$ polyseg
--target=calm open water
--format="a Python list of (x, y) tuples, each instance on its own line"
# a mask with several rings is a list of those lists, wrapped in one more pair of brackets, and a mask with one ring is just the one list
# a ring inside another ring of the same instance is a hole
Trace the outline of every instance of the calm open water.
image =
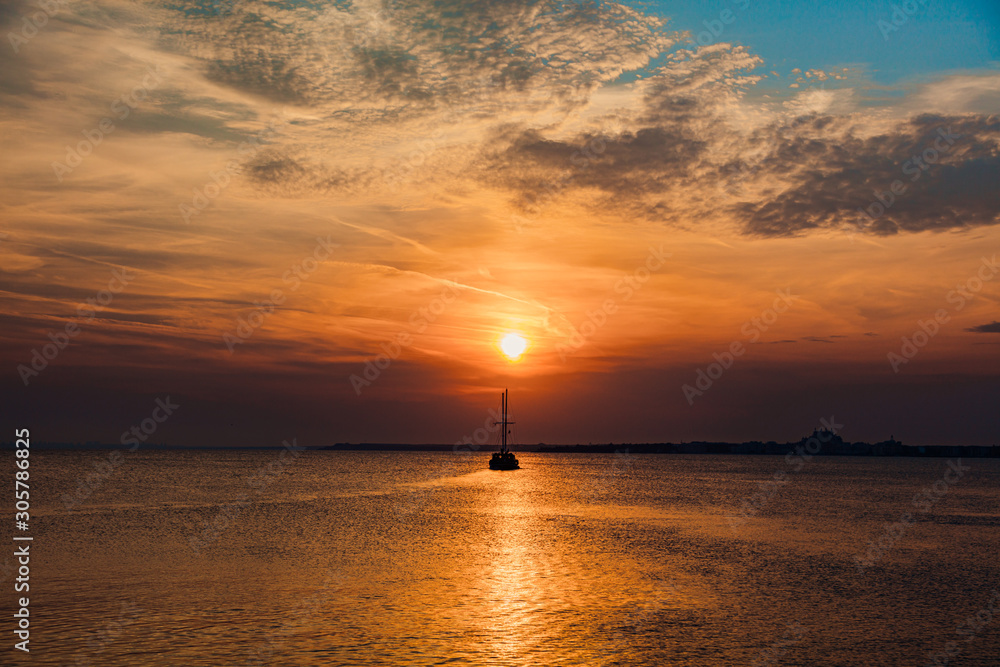
[[(778, 456), (563, 455), (520, 453), (521, 471), (486, 471), (488, 453), (306, 452), (279, 462), (278, 451), (152, 452), (127, 453), (93, 493), (70, 513), (62, 501), (108, 452), (42, 452), (32, 453), (31, 660), (38, 665), (800, 665), (924, 665), (949, 647), (952, 665), (1000, 665), (1000, 472), (998, 460), (967, 459), (960, 478), (943, 459), (815, 458), (797, 470)], [(913, 497), (940, 480), (932, 503), (914, 508)], [(730, 519), (746, 499), (758, 509), (734, 523)], [(757, 486), (777, 471), (788, 475), (782, 485)], [(888, 527), (911, 511), (916, 522)], [(888, 533), (880, 549), (868, 545)]]

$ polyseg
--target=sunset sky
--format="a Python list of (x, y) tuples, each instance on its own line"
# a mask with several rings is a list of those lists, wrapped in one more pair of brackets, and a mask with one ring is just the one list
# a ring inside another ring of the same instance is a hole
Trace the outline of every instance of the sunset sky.
[[(508, 386), (521, 443), (796, 440), (833, 415), (847, 440), (901, 439), (907, 444), (1000, 444), (1000, 9), (995, 2), (817, 3), (741, 1), (632, 3), (165, 0), (45, 0), (0, 5), (0, 115), (3, 155), (0, 177), (0, 395), (9, 427), (29, 427), (37, 440), (116, 442), (167, 396), (179, 406), (149, 439), (179, 445), (275, 445), (294, 436), (302, 446), (356, 441), (453, 443), (476, 431)], [(497, 340), (508, 331), (524, 335), (530, 346), (515, 363), (501, 355)]]

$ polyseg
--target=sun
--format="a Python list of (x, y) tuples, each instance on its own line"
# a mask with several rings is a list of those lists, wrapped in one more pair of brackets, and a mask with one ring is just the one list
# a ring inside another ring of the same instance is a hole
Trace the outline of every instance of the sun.
[(499, 346), (503, 354), (511, 361), (515, 361), (519, 359), (528, 347), (528, 341), (522, 335), (515, 333), (507, 333), (499, 340)]

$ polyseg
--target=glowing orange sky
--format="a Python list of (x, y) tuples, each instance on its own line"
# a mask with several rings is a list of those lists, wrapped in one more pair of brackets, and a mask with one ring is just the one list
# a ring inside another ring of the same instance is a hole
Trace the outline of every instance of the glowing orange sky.
[[(421, 36), (419, 4), (390, 14), (364, 5), (312, 17), (251, 2), (225, 16), (176, 18), (165, 5), (95, 2), (89, 11), (68, 9), (3, 61), (2, 272), (4, 395), (10, 406), (50, 425), (53, 439), (115, 441), (156, 396), (174, 395), (186, 406), (162, 434), (174, 443), (267, 444), (301, 432), (312, 445), (343, 441), (454, 442), (479, 425), (501, 388), (509, 385), (524, 437), (533, 442), (794, 438), (831, 413), (846, 424), (846, 439), (901, 437), (909, 443), (994, 442), (997, 431), (998, 280), (992, 267), (1000, 239), (996, 182), (1000, 121), (986, 112), (1000, 97), (1000, 77), (993, 68), (945, 74), (901, 83), (888, 103), (855, 64), (793, 75), (775, 73), (751, 48), (721, 43), (693, 50), (662, 18), (614, 4), (572, 16), (490, 6), (451, 20), (458, 35), (489, 18), (500, 32), (453, 61), (446, 33)], [(37, 375), (19, 370), (70, 323), (80, 331)], [(745, 350), (694, 400), (683, 390), (737, 343)], [(947, 319), (905, 364), (889, 359), (942, 309)], [(509, 330), (523, 333), (531, 345), (516, 365), (499, 355), (496, 339)], [(124, 268), (135, 276), (91, 317), (79, 313)], [(245, 32), (251, 7), (292, 31)], [(906, 186), (874, 220), (857, 212), (888, 196), (896, 179)], [(907, 161), (935, 146), (934, 161), (922, 169)], [(772, 312), (780, 293), (794, 295), (786, 310)], [(647, 67), (644, 77), (623, 83), (620, 74)], [(353, 35), (354, 50), (323, 35)]]

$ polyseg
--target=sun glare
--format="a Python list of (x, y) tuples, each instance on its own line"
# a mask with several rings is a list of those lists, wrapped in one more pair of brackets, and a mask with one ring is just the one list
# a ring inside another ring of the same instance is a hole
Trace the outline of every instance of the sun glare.
[(509, 360), (514, 361), (520, 358), (525, 351), (528, 345), (528, 341), (521, 335), (514, 333), (508, 333), (501, 338), (499, 342), (499, 346), (502, 352)]

